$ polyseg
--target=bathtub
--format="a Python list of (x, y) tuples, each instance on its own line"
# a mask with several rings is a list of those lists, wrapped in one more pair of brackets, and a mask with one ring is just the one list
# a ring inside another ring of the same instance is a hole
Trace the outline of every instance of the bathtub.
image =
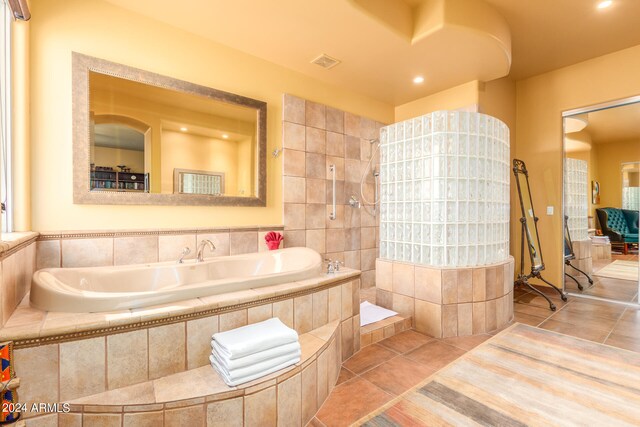
[(67, 312), (99, 312), (138, 308), (283, 283), (298, 281), (320, 275), (322, 271), (322, 259), (318, 253), (308, 248), (288, 248), (280, 250), (206, 259), (198, 264), (193, 260), (187, 260), (182, 264), (170, 262), (121, 266), (78, 268), (50, 268), (37, 271), (33, 275), (30, 296), (31, 305), (41, 310)]

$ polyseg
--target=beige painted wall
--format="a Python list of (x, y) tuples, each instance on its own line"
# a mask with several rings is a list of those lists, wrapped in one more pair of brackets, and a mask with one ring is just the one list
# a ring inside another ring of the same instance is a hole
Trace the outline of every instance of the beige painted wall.
[[(530, 172), (533, 199), (537, 214), (540, 218), (539, 224), (542, 250), (546, 267), (545, 278), (557, 284), (562, 284), (562, 216), (560, 207), (562, 202), (562, 112), (568, 110), (640, 94), (640, 45), (607, 55), (606, 55), (517, 82), (516, 156), (525, 161)], [(555, 213), (552, 217), (545, 214), (546, 206), (555, 206)]]
[(90, 160), (98, 166), (109, 166), (118, 171), (117, 165), (125, 165), (131, 169), (131, 172), (141, 173), (145, 173), (144, 162), (144, 152), (142, 151), (130, 150), (96, 146), (92, 151), (95, 157)]
[(479, 81), (472, 81), (419, 99), (405, 104), (400, 105), (395, 107), (395, 123), (439, 110), (449, 110), (470, 107), (475, 107), (479, 102)]
[(33, 0), (30, 5), (32, 10), (30, 64), (31, 94), (31, 167), (32, 191), (31, 228), (38, 231), (81, 229), (119, 228), (180, 227), (257, 225), (282, 223), (282, 156), (276, 159), (267, 156), (267, 208), (112, 206), (74, 205), (72, 201), (72, 181), (71, 52), (74, 51), (246, 96), (267, 102), (268, 153), (282, 145), (282, 93), (288, 93), (388, 123), (394, 122), (393, 106), (319, 81), (153, 20), (116, 7), (99, 0)]

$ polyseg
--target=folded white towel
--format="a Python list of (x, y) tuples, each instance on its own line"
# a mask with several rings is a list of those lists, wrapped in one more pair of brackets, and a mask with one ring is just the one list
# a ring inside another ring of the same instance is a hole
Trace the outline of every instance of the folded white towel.
[(229, 374), (217, 363), (215, 358), (211, 354), (210, 359), (212, 367), (219, 373), (225, 383), (229, 386), (233, 387), (262, 377), (285, 368), (289, 366), (294, 365), (300, 361), (300, 355), (290, 358), (277, 365), (273, 365), (261, 371), (241, 377), (233, 379), (229, 377)]
[(220, 364), (228, 371), (248, 366), (271, 359), (289, 354), (290, 354), (301, 349), (299, 342), (294, 342), (269, 349), (243, 357), (231, 360), (225, 358), (222, 355), (221, 349), (217, 342), (212, 340), (211, 343), (214, 356), (217, 352), (218, 356), (217, 358)]
[(209, 358), (212, 364), (216, 365), (230, 380), (237, 380), (237, 379), (253, 375), (279, 365), (293, 358), (299, 358), (301, 354), (301, 350), (296, 350), (296, 351), (274, 358), (241, 368), (229, 370), (225, 369), (220, 362), (220, 357), (214, 352)]
[(285, 325), (277, 318), (272, 318), (265, 321), (249, 325), (232, 330), (214, 334), (212, 338), (218, 344), (220, 348), (219, 352), (221, 357), (232, 360), (289, 343), (298, 341), (298, 335), (295, 330), (289, 328)]

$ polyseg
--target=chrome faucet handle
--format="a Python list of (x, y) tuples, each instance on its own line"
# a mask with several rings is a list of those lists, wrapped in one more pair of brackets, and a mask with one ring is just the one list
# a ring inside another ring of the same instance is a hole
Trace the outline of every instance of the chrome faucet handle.
[(200, 243), (198, 247), (196, 259), (196, 262), (203, 262), (204, 260), (204, 250), (205, 246), (208, 246), (211, 252), (215, 251), (216, 249), (215, 245), (214, 244), (211, 240), (207, 239), (203, 239)]
[(188, 255), (191, 253), (191, 249), (187, 246), (188, 247), (184, 247), (181, 253), (181, 255), (178, 261), (179, 265), (180, 264), (184, 263), (183, 259)]
[(333, 260), (327, 258), (327, 259), (324, 260), (327, 262), (327, 274), (331, 274), (335, 272), (335, 265)]
[(333, 260), (333, 267), (335, 272), (339, 272), (340, 271), (340, 267), (341, 265), (344, 266), (345, 264), (345, 263), (339, 260), (335, 260), (334, 262)]

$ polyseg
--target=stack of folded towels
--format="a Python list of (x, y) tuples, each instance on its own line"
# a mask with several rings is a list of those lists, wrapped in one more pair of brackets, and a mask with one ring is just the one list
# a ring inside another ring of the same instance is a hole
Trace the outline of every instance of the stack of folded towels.
[(220, 374), (227, 385), (234, 386), (256, 379), (300, 362), (301, 350), (297, 332), (283, 324), (277, 317), (271, 319), (232, 330), (214, 334), (211, 341), (212, 353), (209, 358), (214, 369)]

